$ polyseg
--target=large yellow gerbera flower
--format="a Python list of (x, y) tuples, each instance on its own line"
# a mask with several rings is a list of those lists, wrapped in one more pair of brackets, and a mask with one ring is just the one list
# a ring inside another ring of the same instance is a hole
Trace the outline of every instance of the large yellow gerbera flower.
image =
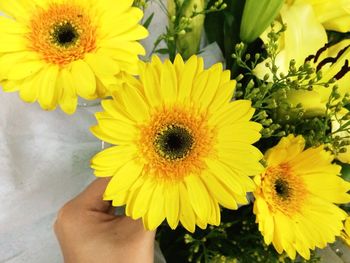
[(64, 112), (71, 114), (75, 111), (77, 103), (77, 95), (87, 99), (94, 99), (105, 94), (106, 90), (117, 84), (116, 75), (126, 73), (137, 74), (138, 55), (145, 53), (144, 48), (136, 41), (145, 38), (148, 34), (147, 30), (138, 24), (143, 15), (142, 11), (132, 6), (133, 0), (121, 0), (117, 1), (105, 0), (39, 0), (27, 1), (13, 0), (0, 2), (0, 12), (4, 12), (6, 16), (0, 16), (0, 84), (3, 85), (4, 90), (9, 92), (18, 91), (21, 98), (27, 102), (33, 102), (37, 100), (42, 108), (46, 110), (54, 110), (58, 103)]
[(340, 235), (343, 225), (342, 221), (346, 218), (347, 214), (333, 203), (345, 203), (350, 201), (350, 195), (346, 193), (350, 188), (350, 184), (338, 176), (341, 169), (340, 165), (332, 164), (333, 156), (321, 146), (304, 150), (305, 142), (302, 136), (295, 137), (290, 134), (287, 138), (282, 138), (278, 145), (269, 150), (265, 155), (267, 167), (263, 173), (255, 178), (258, 187), (254, 193), (255, 198), (254, 209), (259, 225), (259, 229), (262, 233), (267, 244), (272, 243), (279, 253), (286, 251), (289, 257), (294, 259), (297, 252), (308, 260), (310, 256), (310, 249), (326, 247), (327, 242), (335, 242), (335, 236)]
[(260, 138), (261, 125), (250, 120), (254, 112), (250, 102), (245, 100), (231, 101), (235, 86), (235, 81), (231, 80), (229, 71), (223, 71), (221, 64), (216, 64), (208, 70), (203, 70), (203, 59), (193, 56), (185, 64), (181, 57), (177, 55), (174, 65), (167, 59), (163, 65), (157, 56), (153, 58), (151, 63), (141, 65), (140, 80), (132, 79), (115, 96), (114, 100), (102, 100), (104, 111), (96, 114), (99, 125), (92, 127), (92, 132), (103, 141), (116, 145), (97, 154), (91, 161), (96, 177), (113, 176), (104, 194), (104, 200), (113, 200), (113, 206), (126, 205), (126, 214), (135, 219), (142, 217), (146, 229), (155, 229), (166, 218), (171, 228), (176, 228), (179, 222), (188, 230), (193, 232), (196, 224), (202, 228), (206, 227), (207, 223), (217, 225), (221, 222), (219, 204), (230, 209), (237, 209), (237, 203), (247, 203), (246, 192), (254, 190), (254, 182), (248, 177), (262, 171), (262, 166), (258, 161), (263, 157), (259, 150), (251, 145)]

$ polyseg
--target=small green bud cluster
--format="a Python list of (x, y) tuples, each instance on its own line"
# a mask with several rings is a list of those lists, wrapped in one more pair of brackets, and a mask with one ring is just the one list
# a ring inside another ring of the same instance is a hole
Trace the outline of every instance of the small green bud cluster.
[[(284, 73), (280, 72), (276, 62), (276, 58), (279, 49), (278, 40), (281, 35), (286, 29), (286, 25), (282, 25), (279, 30), (274, 29), (276, 26), (272, 23), (271, 30), (268, 34), (269, 41), (265, 44), (266, 56), (265, 58), (262, 53), (254, 55), (246, 54), (247, 46), (242, 43), (236, 45), (234, 54), (232, 56), (237, 64), (247, 74), (241, 74), (236, 77), (237, 87), (235, 98), (252, 100), (252, 105), (256, 110), (253, 119), (263, 125), (262, 138), (278, 137), (282, 137), (291, 133), (298, 134), (302, 134), (307, 140), (307, 145), (319, 145), (323, 143), (332, 145), (331, 132), (331, 118), (344, 107), (349, 104), (349, 96), (342, 97), (336, 84), (336, 80), (332, 79), (328, 81), (324, 81), (322, 71), (316, 71), (311, 62), (306, 62), (298, 67), (295, 60), (291, 60), (289, 64), (288, 72)], [(319, 87), (332, 89), (329, 102), (325, 105), (327, 109), (326, 116), (310, 117), (307, 116), (301, 104), (293, 105), (288, 101), (288, 95), (290, 91), (296, 91), (300, 90), (313, 91), (316, 86)], [(265, 66), (269, 70), (262, 79), (257, 78), (254, 73), (255, 66), (266, 58)], [(341, 152), (345, 151), (344, 143), (342, 145)], [(345, 117), (350, 119), (350, 113)], [(335, 149), (340, 148), (332, 146)]]
[[(198, 52), (204, 20), (204, 16), (209, 13), (218, 12), (224, 10), (228, 5), (221, 0), (218, 0), (209, 6), (206, 7), (205, 0), (192, 1), (188, 0), (184, 1), (178, 0), (169, 0), (168, 2), (169, 8), (163, 7), (168, 15), (170, 24), (165, 33), (159, 36), (155, 42), (151, 54), (154, 53), (168, 54), (172, 62), (175, 58), (176, 54), (180, 53), (185, 59)], [(166, 45), (166, 48), (158, 48), (163, 41)]]

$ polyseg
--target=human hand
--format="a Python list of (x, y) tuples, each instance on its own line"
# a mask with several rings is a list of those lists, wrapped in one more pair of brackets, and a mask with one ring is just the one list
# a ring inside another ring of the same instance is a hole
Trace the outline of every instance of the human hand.
[(140, 262), (144, 263), (153, 262), (154, 252), (154, 245), (155, 231), (146, 231), (143, 226), (141, 220), (136, 221), (126, 216), (116, 216), (111, 213), (112, 208), (110, 203), (102, 200), (103, 193), (110, 179), (102, 178), (96, 180), (91, 184), (80, 194), (61, 208), (54, 226), (55, 233), (59, 241), (64, 258), (65, 263), (136, 263)]

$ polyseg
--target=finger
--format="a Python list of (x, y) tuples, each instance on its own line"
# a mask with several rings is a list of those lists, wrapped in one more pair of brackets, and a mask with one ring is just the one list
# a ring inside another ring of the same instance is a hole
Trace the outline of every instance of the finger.
[(111, 205), (112, 204), (108, 201), (104, 201), (103, 198), (103, 194), (110, 180), (110, 178), (99, 178), (94, 181), (81, 193), (74, 199), (72, 201), (77, 205), (81, 207), (84, 207), (89, 210), (97, 211), (106, 212), (110, 209)]

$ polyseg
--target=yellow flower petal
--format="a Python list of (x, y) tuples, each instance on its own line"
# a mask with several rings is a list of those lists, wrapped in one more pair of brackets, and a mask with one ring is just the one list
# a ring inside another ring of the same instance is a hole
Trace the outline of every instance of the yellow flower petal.
[(129, 113), (137, 122), (141, 122), (141, 123), (149, 119), (149, 115), (148, 106), (143, 95), (136, 89), (133, 87), (125, 87), (123, 91), (123, 92), (118, 93), (121, 98), (125, 106), (125, 111)]
[(92, 158), (91, 162), (91, 166), (95, 171), (95, 175), (99, 177), (108, 177), (112, 176), (122, 167), (128, 162), (136, 158), (137, 156), (136, 149), (131, 146), (124, 146), (116, 146), (108, 148), (97, 154)]
[(170, 184), (166, 186), (165, 191), (165, 199), (166, 197), (165, 206), (165, 212), (167, 220), (168, 223), (171, 228), (174, 229), (176, 228), (179, 222), (179, 214), (180, 202), (179, 189), (179, 185), (177, 184)]
[(56, 89), (62, 91), (62, 93), (59, 99), (59, 104), (61, 108), (65, 113), (69, 114), (73, 114), (75, 111), (77, 106), (77, 102), (78, 98), (76, 94), (76, 90), (74, 85), (71, 73), (66, 69), (62, 69), (59, 73), (56, 85)]
[(38, 77), (38, 81), (37, 83), (39, 88), (38, 101), (41, 107), (46, 110), (52, 110), (56, 107), (59, 94), (58, 95), (58, 91), (56, 88), (56, 81), (58, 76), (58, 72), (59, 70), (57, 66), (54, 65), (49, 67), (43, 69), (43, 70)]
[(105, 200), (109, 198), (110, 196), (114, 196), (120, 192), (124, 191), (131, 187), (134, 182), (138, 179), (142, 171), (143, 167), (135, 162), (136, 161), (130, 161), (126, 163), (116, 172), (116, 173), (112, 178), (107, 187), (104, 194), (104, 198)]
[(178, 100), (180, 101), (184, 101), (189, 98), (190, 94), (191, 94), (193, 82), (197, 72), (198, 66), (198, 60), (196, 56), (193, 56), (185, 63), (183, 71), (184, 72), (181, 76), (179, 85), (181, 88), (178, 93)]
[(137, 219), (143, 216), (144, 216), (147, 211), (149, 205), (155, 188), (156, 187), (156, 183), (149, 179), (145, 179), (143, 184), (142, 187), (140, 187), (139, 191), (135, 191), (136, 197), (133, 204), (133, 208), (131, 214), (132, 219)]
[(146, 215), (147, 216), (143, 218), (146, 229), (153, 230), (160, 225), (165, 218), (164, 195), (164, 189), (162, 185), (157, 185), (153, 193), (152, 198), (149, 205), (149, 209)]
[(237, 209), (238, 207), (234, 197), (231, 192), (231, 188), (225, 184), (222, 184), (217, 178), (217, 176), (215, 176), (208, 172), (202, 176), (202, 180), (205, 184), (210, 193), (214, 196), (217, 201), (223, 206), (230, 209)]
[(160, 80), (159, 76), (153, 67), (148, 64), (146, 64), (143, 70), (140, 74), (140, 78), (143, 80), (145, 88), (144, 91), (145, 91), (145, 95), (149, 104), (155, 107), (156, 107), (160, 105), (162, 100), (161, 99), (160, 91), (157, 87), (161, 86), (160, 85)]
[(74, 86), (76, 87), (77, 93), (80, 96), (86, 99), (90, 99), (95, 98), (96, 88), (96, 80), (91, 68), (89, 67), (87, 63), (81, 60), (76, 60), (78, 61), (73, 62), (71, 66), (71, 72), (73, 80)]
[(96, 76), (101, 82), (104, 86), (108, 87), (111, 85), (116, 85), (118, 80), (114, 77), (120, 72), (120, 67), (113, 60), (107, 56), (101, 55), (98, 53), (94, 54), (87, 54), (84, 60), (89, 66), (92, 69)]
[(184, 181), (186, 185), (190, 201), (191, 204), (195, 213), (198, 217), (204, 221), (205, 221), (208, 216), (210, 211), (210, 207), (209, 205), (210, 203), (208, 193), (206, 188), (200, 179), (195, 175), (190, 175), (185, 177)]
[(177, 81), (175, 69), (174, 67), (169, 60), (166, 60), (162, 69), (160, 79), (160, 87), (161, 85), (160, 91), (162, 98), (163, 102), (169, 104), (167, 103), (172, 103), (176, 99), (177, 91)]
[(180, 216), (180, 220), (182, 224), (189, 232), (193, 233), (195, 230), (195, 226), (196, 222), (195, 219), (195, 214), (191, 204), (190, 201), (189, 197), (188, 192), (184, 184), (180, 183), (179, 187), (180, 199), (180, 212), (179, 210)]

